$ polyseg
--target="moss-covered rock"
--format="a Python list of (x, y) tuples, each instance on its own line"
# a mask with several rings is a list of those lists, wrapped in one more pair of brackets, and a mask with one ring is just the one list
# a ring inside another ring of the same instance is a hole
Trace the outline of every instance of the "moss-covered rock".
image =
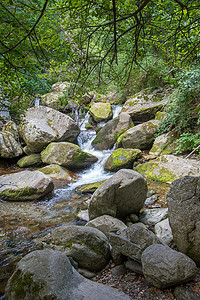
[(178, 143), (174, 136), (171, 136), (173, 135), (169, 133), (167, 134), (163, 134), (157, 137), (154, 142), (152, 147), (150, 150), (150, 154), (160, 155), (171, 154), (175, 153), (176, 150), (175, 150), (178, 145)]
[(48, 176), (38, 171), (22, 171), (17, 173), (5, 175), (0, 176), (0, 195), (4, 200), (15, 201), (21, 201), (38, 199), (45, 196), (49, 193), (54, 189), (54, 185), (52, 179)]
[(145, 122), (154, 118), (155, 118), (155, 114), (163, 108), (163, 106), (167, 101), (169, 95), (171, 91), (165, 90), (161, 88), (159, 88), (150, 93), (149, 92), (148, 90), (144, 90), (136, 94), (132, 97), (126, 101), (123, 107), (122, 112), (126, 112), (129, 113), (134, 123), (136, 121), (139, 122)]
[(109, 156), (105, 163), (104, 168), (105, 170), (112, 171), (117, 171), (123, 168), (132, 168), (133, 164), (134, 161), (141, 156), (141, 150), (137, 149), (128, 149), (118, 148)]
[(23, 168), (31, 166), (38, 165), (42, 164), (42, 160), (41, 159), (40, 154), (30, 154), (32, 155), (25, 156), (20, 159), (17, 163), (19, 167)]
[(40, 171), (45, 174), (49, 176), (53, 179), (65, 180), (69, 182), (70, 182), (74, 181), (77, 177), (76, 174), (71, 171), (64, 168), (60, 166), (55, 164), (51, 164), (51, 165), (46, 166), (42, 168), (38, 169), (38, 171)]
[(112, 109), (110, 103), (105, 103), (97, 102), (92, 104), (90, 109), (89, 112), (95, 122), (98, 123), (102, 121), (108, 120), (111, 119), (113, 114)]
[(79, 266), (88, 270), (93, 271), (98, 271), (102, 269), (108, 262), (110, 257), (110, 248), (108, 240), (106, 236), (98, 229), (89, 227), (72, 225), (66, 225), (68, 226), (63, 226), (53, 229), (52, 232), (43, 239), (43, 244), (44, 248), (50, 248), (58, 250), (65, 252), (66, 255), (71, 256), (74, 260), (78, 262)]
[(82, 151), (80, 147), (74, 144), (66, 142), (61, 142), (59, 143), (50, 143), (46, 148), (46, 149), (41, 152), (41, 157), (43, 162), (49, 164), (55, 164), (64, 166), (68, 168), (82, 168), (90, 166), (90, 165), (96, 161), (97, 161), (97, 157), (94, 156), (86, 152)]
[(104, 126), (97, 134), (95, 138), (92, 142), (92, 144), (94, 148), (100, 150), (111, 149), (114, 145), (119, 135), (120, 135), (127, 130), (133, 127), (134, 126), (131, 119), (129, 115), (125, 113), (122, 113), (117, 117), (112, 120), (108, 121)]
[(159, 124), (159, 120), (151, 120), (149, 121), (141, 124), (133, 127), (134, 128), (129, 129), (119, 136), (117, 140), (117, 145), (118, 147), (127, 148), (141, 149), (142, 150), (150, 149), (153, 143), (155, 137), (154, 136), (157, 130)]
[(84, 194), (91, 193), (95, 192), (95, 191), (101, 184), (105, 182), (105, 180), (102, 180), (102, 181), (86, 184), (82, 184), (84, 185), (78, 186), (75, 190), (77, 191), (75, 192), (80, 192)]
[(182, 158), (171, 155), (163, 155), (152, 161), (148, 162), (144, 164), (139, 164), (135, 169), (135, 170), (149, 179), (162, 182), (170, 183), (176, 179), (180, 178), (186, 175), (190, 175), (199, 176), (200, 174), (200, 164), (196, 161), (188, 159), (187, 160)]

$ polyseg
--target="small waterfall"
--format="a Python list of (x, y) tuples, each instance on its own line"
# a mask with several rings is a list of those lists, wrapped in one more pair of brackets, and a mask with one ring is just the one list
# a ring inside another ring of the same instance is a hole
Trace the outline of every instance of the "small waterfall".
[(40, 98), (39, 97), (35, 97), (35, 104), (34, 102), (35, 107), (39, 106), (40, 104)]
[(113, 114), (113, 119), (117, 117), (121, 111), (123, 106), (121, 105), (114, 105), (112, 106)]

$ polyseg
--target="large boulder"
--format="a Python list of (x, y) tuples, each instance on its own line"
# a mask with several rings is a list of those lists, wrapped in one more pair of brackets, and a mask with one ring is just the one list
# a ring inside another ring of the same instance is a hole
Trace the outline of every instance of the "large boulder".
[(125, 131), (132, 127), (133, 125), (132, 121), (130, 117), (131, 116), (126, 113), (121, 114), (112, 120), (108, 121), (103, 127), (97, 134), (95, 138), (92, 142), (93, 147), (96, 149), (100, 150), (111, 149), (114, 145), (117, 140), (118, 137)]
[(200, 164), (198, 161), (190, 159), (183, 159), (183, 158), (171, 155), (162, 155), (156, 159), (148, 162), (144, 164), (140, 164), (134, 169), (138, 172), (149, 179), (157, 181), (170, 183), (174, 181), (174, 180), (182, 177), (186, 175), (190, 175), (199, 176), (200, 174)]
[(151, 154), (160, 155), (171, 154), (175, 152), (176, 152), (176, 148), (178, 145), (178, 143), (171, 133), (166, 133), (168, 134), (163, 134), (157, 137), (156, 138), (154, 142), (152, 147), (149, 152)]
[(71, 85), (71, 83), (66, 81), (64, 82), (60, 82), (53, 84), (51, 88), (51, 92), (67, 92)]
[(185, 283), (193, 279), (196, 275), (198, 270), (193, 260), (182, 253), (176, 251), (172, 249), (166, 245), (162, 245), (156, 244), (158, 245), (152, 245), (147, 248), (143, 253), (141, 258), (142, 264), (142, 268), (145, 278), (155, 286), (159, 288), (166, 288), (183, 283)]
[[(50, 107), (54, 109), (63, 110), (66, 104), (67, 100), (65, 94), (65, 92), (67, 96), (71, 85), (69, 82), (59, 82), (61, 83), (56, 83), (52, 85), (51, 90), (51, 92), (47, 94), (41, 96), (40, 100), (40, 104), (46, 106)], [(64, 102), (63, 100), (64, 98)]]
[(109, 215), (118, 218), (124, 218), (132, 213), (138, 214), (141, 208), (143, 207), (147, 192), (147, 186), (146, 182), (142, 176), (138, 173), (132, 170), (122, 169), (117, 172), (110, 178), (103, 183), (94, 193), (91, 198), (89, 206), (89, 215), (91, 220), (99, 216), (104, 215)]
[(82, 168), (90, 166), (93, 163), (98, 160), (97, 157), (94, 156), (86, 152), (82, 151), (80, 147), (74, 144), (66, 142), (61, 142), (57, 143), (50, 143), (46, 148), (46, 149), (41, 152), (41, 158), (44, 163), (51, 164), (55, 164), (64, 166), (68, 168)]
[(99, 217), (98, 217), (88, 222), (86, 225), (87, 226), (93, 227), (98, 229), (101, 231), (108, 237), (111, 232), (115, 233), (120, 230), (126, 229), (127, 227), (121, 220), (114, 218), (108, 215), (104, 215)]
[(23, 152), (23, 150), (20, 144), (15, 138), (15, 137), (12, 133), (8, 131), (3, 131), (5, 132), (0, 132), (0, 157), (7, 158), (12, 158), (20, 156)]
[(38, 171), (40, 171), (45, 174), (49, 176), (53, 179), (64, 180), (68, 182), (73, 182), (76, 178), (77, 180), (77, 175), (71, 171), (68, 170), (60, 166), (55, 164), (51, 164), (51, 165), (46, 166), (42, 168), (38, 169)]
[(95, 228), (72, 225), (66, 225), (53, 229), (50, 234), (42, 239), (43, 247), (58, 250), (64, 252), (66, 255), (71, 257), (78, 263), (79, 267), (84, 268), (91, 271), (100, 271), (108, 262), (110, 258), (110, 248), (108, 240), (106, 236), (99, 230)]
[(54, 185), (52, 179), (48, 176), (38, 171), (24, 171), (16, 173), (5, 175), (0, 176), (0, 195), (4, 200), (15, 201), (22, 201), (38, 199), (46, 195), (54, 189)]
[(89, 112), (95, 122), (98, 123), (102, 121), (105, 121), (111, 119), (113, 114), (112, 111), (111, 105), (109, 103), (105, 103), (97, 102), (92, 104), (90, 109)]
[(131, 259), (138, 262), (141, 262), (141, 256), (144, 250), (149, 246), (153, 244), (162, 244), (162, 242), (153, 232), (142, 226), (137, 224), (133, 224), (133, 225), (115, 233), (110, 233), (110, 235), (109, 240), (112, 247), (115, 251)]
[(70, 300), (74, 299), (79, 300), (83, 299), (92, 300), (108, 300), (112, 299), (121, 300), (126, 300), (130, 299), (127, 295), (111, 287), (98, 283), (90, 281), (79, 274), (71, 265), (69, 260), (66, 255), (58, 251), (48, 250), (38, 250), (30, 253), (23, 258), (18, 264), (13, 274), (9, 280), (6, 289), (6, 299), (11, 300), (35, 300), (39, 299), (42, 300), (48, 299), (65, 300)]
[(117, 171), (123, 168), (131, 168), (132, 170), (133, 162), (136, 160), (140, 157), (141, 157), (142, 153), (141, 150), (137, 149), (128, 149), (118, 148), (109, 156), (104, 165), (104, 169), (110, 171)]
[(169, 220), (172, 231), (174, 241), (176, 244), (179, 250), (187, 255), (197, 262), (199, 266), (200, 264), (200, 204), (200, 177), (186, 176), (176, 180), (172, 183), (171, 188), (167, 196), (167, 202), (169, 210)]
[(163, 107), (163, 105), (167, 102), (168, 96), (169, 93), (161, 88), (156, 90), (150, 94), (149, 95), (148, 90), (144, 90), (138, 93), (126, 101), (123, 107), (122, 112), (124, 112), (128, 113), (131, 117), (133, 121), (141, 122), (145, 122), (154, 119), (156, 112), (160, 111)]
[(36, 152), (40, 152), (48, 144), (53, 141), (63, 141), (74, 142), (76, 139), (80, 131), (79, 128), (72, 118), (66, 115), (53, 109), (43, 106), (37, 106), (39, 107), (34, 107), (27, 110), (20, 124), (19, 129), (20, 134), (24, 140), (31, 152), (35, 153)]
[(150, 149), (152, 145), (154, 140), (154, 136), (157, 130), (159, 124), (159, 120), (151, 120), (149, 121), (141, 124), (129, 129), (119, 136), (118, 140), (117, 138), (117, 143), (118, 147), (129, 148), (141, 149), (142, 150)]
[(64, 93), (62, 92), (50, 92), (52, 93), (48, 93), (41, 96), (40, 101), (40, 105), (50, 107), (50, 108), (59, 110), (62, 106), (62, 98), (64, 97)]

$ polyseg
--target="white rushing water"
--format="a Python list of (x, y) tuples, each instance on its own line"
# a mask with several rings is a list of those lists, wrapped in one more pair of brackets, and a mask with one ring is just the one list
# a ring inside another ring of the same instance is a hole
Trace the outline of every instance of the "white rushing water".
[[(78, 137), (78, 144), (79, 146), (82, 150), (95, 156), (98, 158), (98, 161), (88, 168), (78, 172), (79, 177), (77, 181), (71, 184), (67, 187), (64, 189), (60, 189), (56, 191), (57, 196), (62, 194), (66, 192), (66, 190), (71, 191), (69, 190), (73, 190), (78, 186), (103, 180), (108, 179), (113, 173), (104, 170), (104, 164), (107, 159), (110, 155), (113, 152), (114, 148), (109, 150), (97, 150), (92, 146), (92, 142), (96, 135), (96, 133), (94, 130), (90, 129), (89, 130), (85, 128), (89, 121), (90, 116), (88, 112), (84, 119), (81, 123), (80, 126), (81, 131)], [(113, 118), (117, 117), (120, 112), (122, 108), (122, 106), (113, 106)], [(105, 126), (105, 122), (101, 122), (101, 126)]]

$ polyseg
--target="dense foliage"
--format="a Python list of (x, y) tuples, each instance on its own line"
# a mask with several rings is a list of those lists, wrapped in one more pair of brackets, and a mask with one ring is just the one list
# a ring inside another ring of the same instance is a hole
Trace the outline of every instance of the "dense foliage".
[[(120, 90), (125, 87), (128, 93), (134, 93), (143, 88), (153, 88), (169, 84), (178, 86), (179, 92), (174, 97), (169, 107), (170, 113), (166, 123), (162, 125), (161, 133), (174, 127), (179, 134), (185, 134), (186, 128), (191, 128), (192, 132), (197, 123), (193, 119), (194, 113), (190, 114), (189, 107), (194, 95), (196, 82), (193, 86), (193, 91), (187, 87), (187, 71), (199, 63), (200, 51), (199, 0), (111, 0), (69, 0), (0, 0), (0, 15), (1, 19), (0, 30), (0, 93), (2, 110), (7, 106), (13, 114), (33, 104), (34, 98), (37, 94), (43, 94), (49, 91), (52, 84), (58, 81), (70, 81), (74, 87), (79, 88), (79, 93), (83, 93), (87, 90), (97, 90), (101, 92), (112, 89)], [(187, 138), (189, 133), (187, 133), (182, 139)], [(196, 135), (194, 141), (199, 141)], [(191, 140), (196, 133), (192, 133), (192, 136)]]

